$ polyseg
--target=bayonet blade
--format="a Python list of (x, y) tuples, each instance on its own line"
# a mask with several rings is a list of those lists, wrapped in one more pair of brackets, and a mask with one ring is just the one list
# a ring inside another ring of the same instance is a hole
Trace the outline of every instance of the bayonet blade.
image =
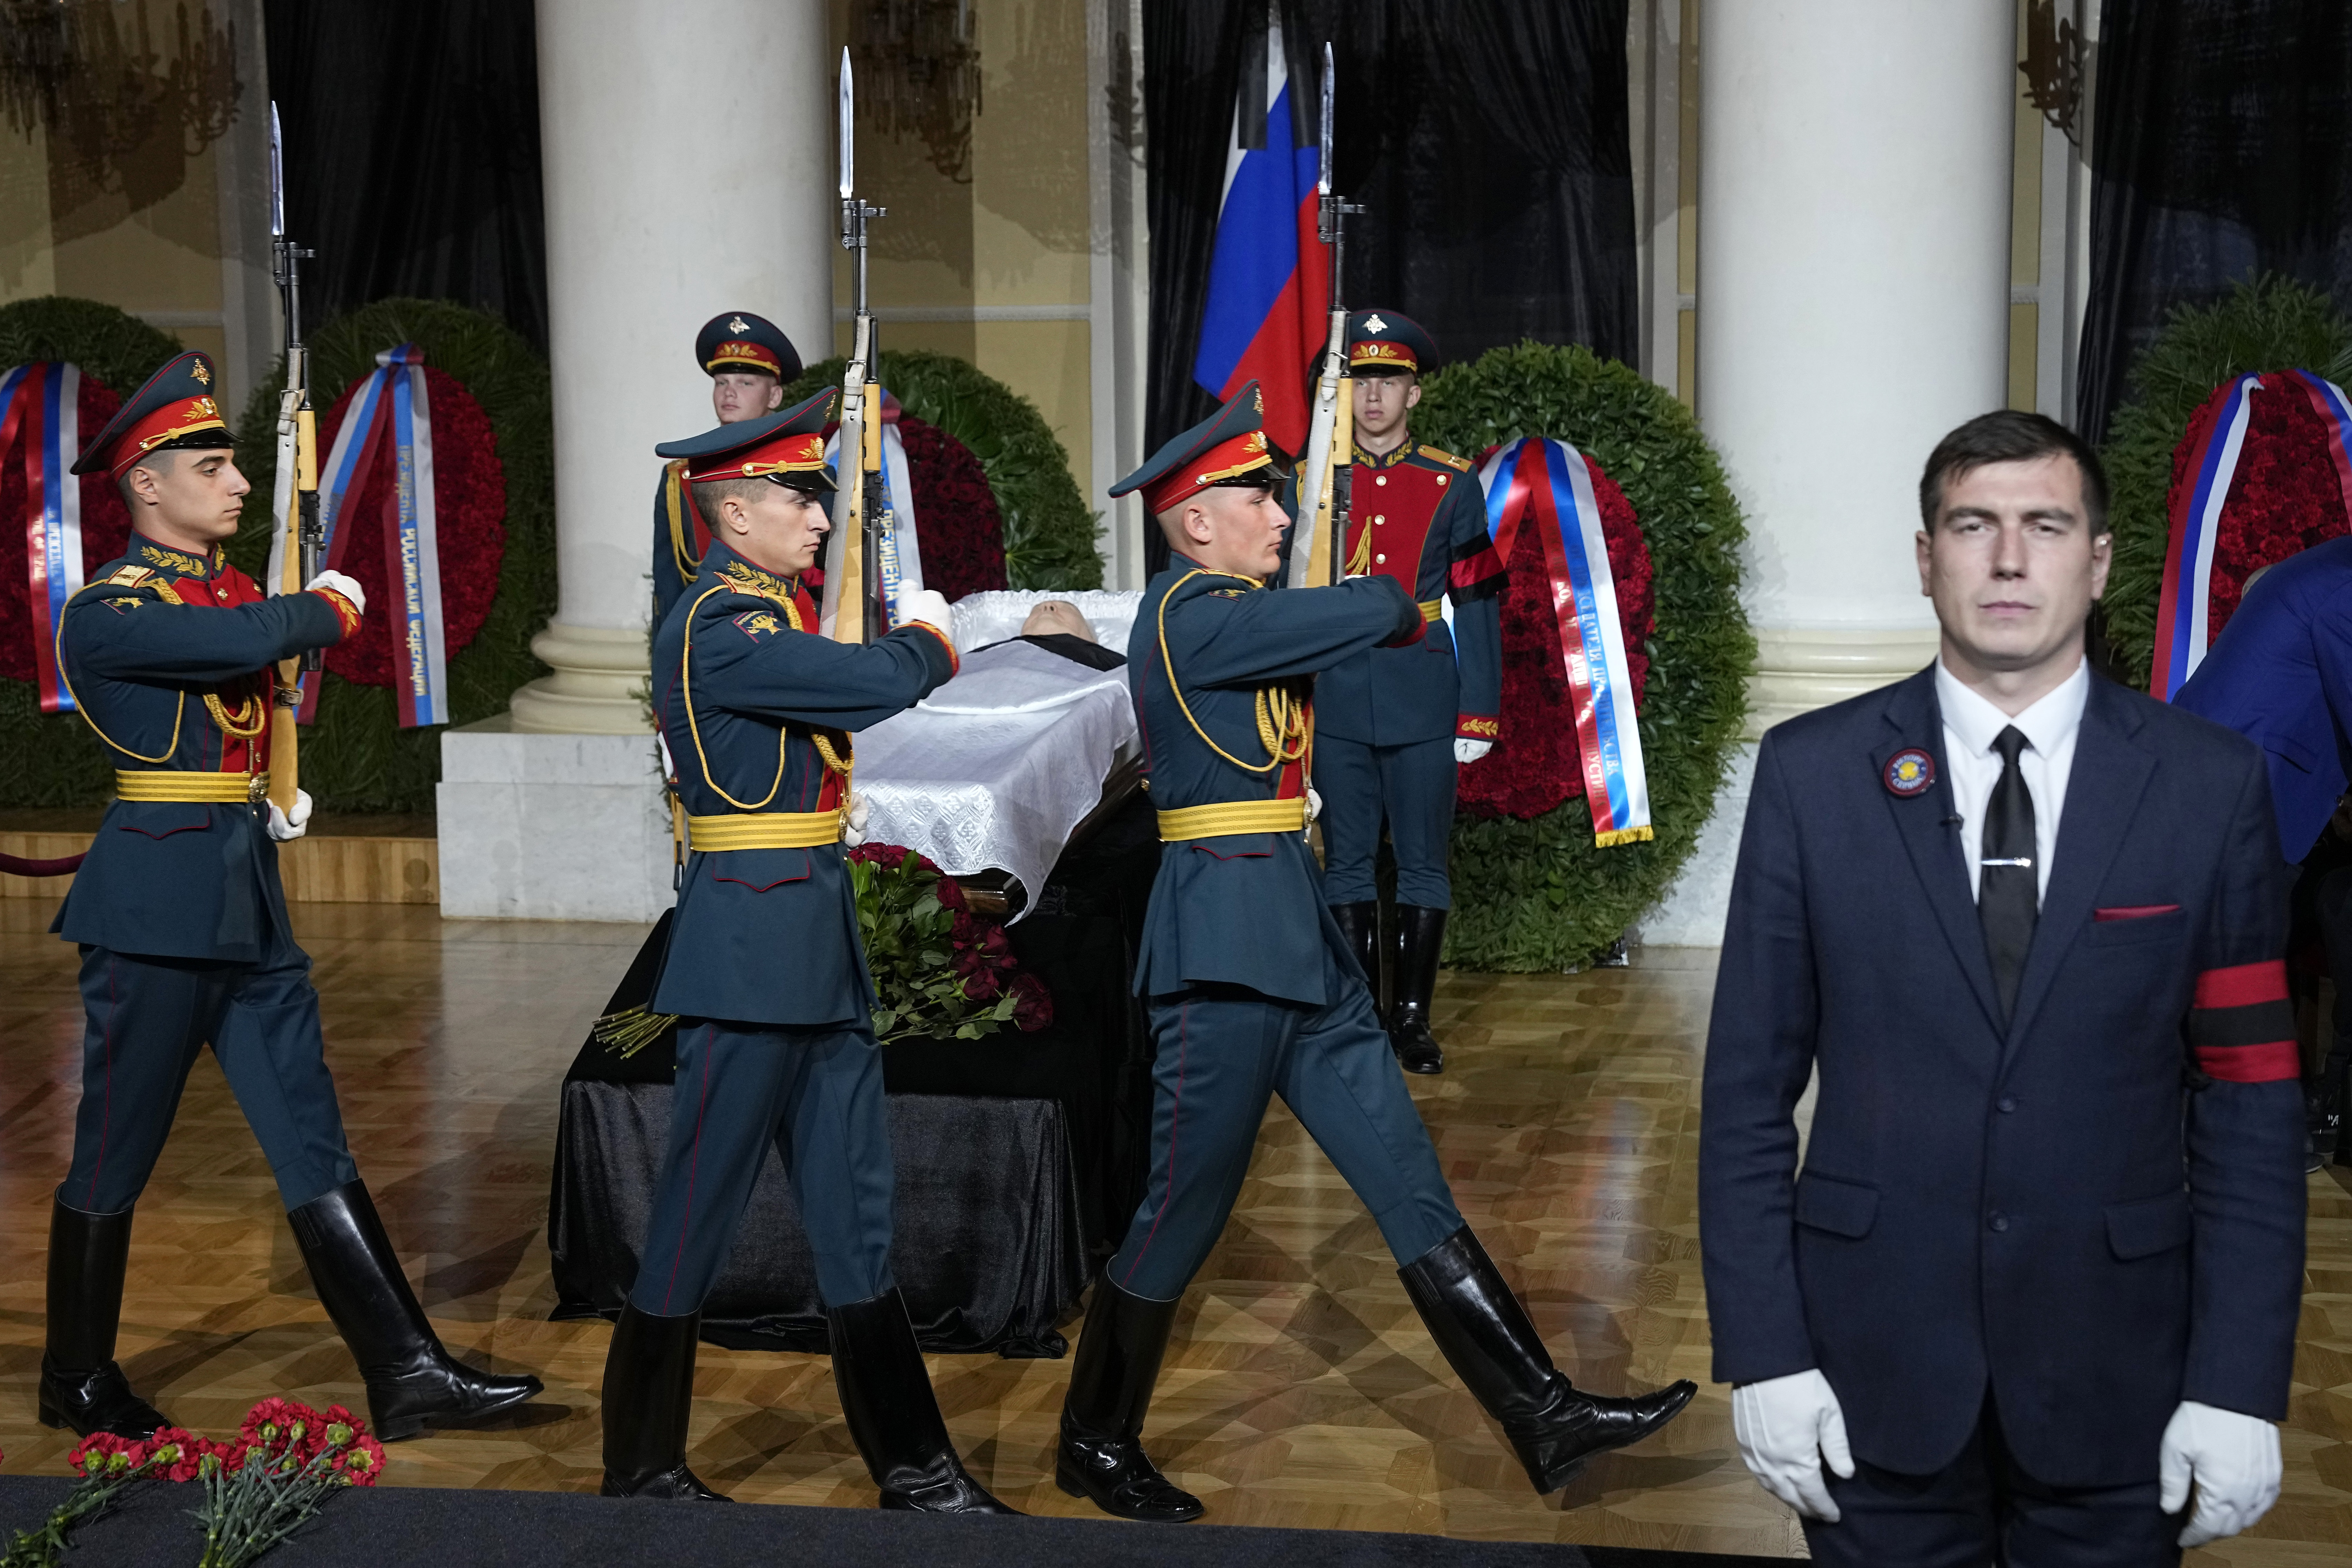
[(285, 235), (282, 163), (282, 141), (278, 109), (273, 99), (270, 104), (269, 146), (270, 222), (272, 238), (282, 238)]
[(1327, 41), (1324, 52), (1319, 103), (1318, 194), (1326, 198), (1331, 195), (1334, 154), (1334, 68), (1332, 46)]
[(855, 195), (854, 119), (854, 87), (853, 69), (848, 48), (845, 47), (842, 52), (838, 86), (839, 197), (845, 202)]

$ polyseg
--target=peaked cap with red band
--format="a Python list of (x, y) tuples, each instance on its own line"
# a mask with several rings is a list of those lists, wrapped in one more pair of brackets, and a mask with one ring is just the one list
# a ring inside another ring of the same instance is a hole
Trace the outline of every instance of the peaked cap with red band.
[(189, 350), (164, 364), (128, 400), (95, 438), (86, 444), (70, 471), (78, 475), (103, 470), (118, 479), (149, 453), (166, 448), (226, 449), (236, 445), (216, 401), (217, 375), (210, 360), (201, 353)]
[(658, 445), (656, 455), (667, 459), (687, 459), (688, 481), (697, 483), (764, 477), (793, 488), (830, 491), (837, 488), (835, 468), (825, 458), (825, 431), (836, 392), (829, 387), (797, 405), (749, 421), (719, 426), (697, 437)]
[(1348, 323), (1349, 357), (1350, 368), (1425, 374), (1435, 368), (1440, 356), (1433, 340), (1424, 329), (1405, 316), (1391, 310), (1366, 310), (1350, 313)]
[(748, 311), (729, 311), (709, 320), (697, 336), (696, 363), (713, 377), (722, 374), (751, 372), (772, 374), (786, 384), (798, 379), (803, 368), (800, 355), (783, 331), (766, 319)]
[(1155, 516), (1218, 484), (1271, 485), (1286, 476), (1262, 428), (1263, 399), (1257, 380), (1246, 382), (1213, 416), (1171, 439), (1139, 468), (1113, 485), (1108, 492), (1113, 498), (1141, 490), (1147, 510)]

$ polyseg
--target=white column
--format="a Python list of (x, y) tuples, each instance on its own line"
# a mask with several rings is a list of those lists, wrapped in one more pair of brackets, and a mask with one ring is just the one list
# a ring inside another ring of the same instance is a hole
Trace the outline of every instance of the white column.
[(560, 601), (557, 616), (532, 647), (556, 672), (515, 693), (512, 727), (524, 732), (642, 733), (652, 498), (659, 470), (653, 446), (705, 429), (713, 422), (704, 379), (692, 369), (692, 342), (700, 325), (720, 309), (751, 309), (775, 321), (812, 363), (830, 353), (834, 220), (834, 77), (824, 0), (698, 0), (691, 5), (646, 5), (640, 0), (564, 0), (538, 7), (537, 24), (552, 364)]
[[(1940, 437), (1969, 418), (2005, 405), (2015, 26), (2012, 0), (1701, 0), (1697, 410), (1748, 521), (1747, 608), (1759, 645), (1747, 729), (1750, 741), (1779, 721), (1883, 686), (1924, 668), (1937, 648), (1932, 606), (1919, 595), (1913, 552), (1918, 474)], [(1639, 924), (1643, 942), (1665, 946), (1719, 943), (1755, 753), (1746, 746), (1675, 887)]]
[(2011, 0), (1706, 0), (1702, 19), (1699, 413), (1747, 514), (1750, 535), (1748, 606), (1760, 648), (1751, 695), (1751, 734), (1781, 719), (1879, 686), (1919, 668), (1934, 655), (1934, 620), (1912, 564), (1918, 474), (1937, 440), (1965, 419), (2005, 405), (2015, 13)]

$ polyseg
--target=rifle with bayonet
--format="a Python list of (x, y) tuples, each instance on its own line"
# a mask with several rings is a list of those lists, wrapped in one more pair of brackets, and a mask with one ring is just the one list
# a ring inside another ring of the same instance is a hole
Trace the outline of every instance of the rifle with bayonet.
[(1343, 201), (1333, 191), (1335, 66), (1330, 44), (1325, 44), (1318, 118), (1318, 233), (1329, 256), (1328, 339), (1317, 378), (1307, 451), (1298, 471), (1297, 514), (1286, 581), (1289, 586), (1319, 586), (1338, 582), (1343, 574), (1352, 451), (1352, 390), (1347, 342), (1347, 310), (1343, 302), (1342, 266), (1346, 216), (1363, 212), (1362, 205)]
[(843, 48), (838, 90), (840, 243), (853, 253), (853, 341), (844, 376), (836, 464), (839, 479), (825, 586), (825, 607), (834, 640), (866, 644), (888, 632), (883, 576), (889, 519), (882, 473), (881, 410), (875, 400), (876, 320), (867, 301), (867, 223), (887, 210), (865, 202), (856, 192), (854, 144), (854, 83), (849, 51)]
[[(317, 574), (323, 537), (318, 492), (316, 416), (310, 395), (307, 348), (302, 338), (299, 302), (299, 263), (316, 253), (295, 244), (286, 234), (282, 142), (275, 101), (270, 108), (270, 201), (273, 279), (280, 292), (286, 328), (285, 383), (278, 430), (277, 468), (287, 500), (277, 524), (283, 535), (276, 594), (298, 593)], [(269, 798), (290, 816), (295, 808), (299, 784), (299, 711), (301, 700), (300, 674), (316, 674), (322, 667), (321, 650), (314, 649), (280, 662), (275, 674), (269, 748), (270, 775)], [(289, 491), (281, 478), (291, 472), (293, 484)]]

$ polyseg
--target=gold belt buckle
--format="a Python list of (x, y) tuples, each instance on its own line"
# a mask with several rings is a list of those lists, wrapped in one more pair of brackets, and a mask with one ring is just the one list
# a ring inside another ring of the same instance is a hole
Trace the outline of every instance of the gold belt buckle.
[(247, 788), (248, 805), (258, 806), (267, 798), (268, 788), (268, 779), (267, 774), (254, 774), (249, 777)]

